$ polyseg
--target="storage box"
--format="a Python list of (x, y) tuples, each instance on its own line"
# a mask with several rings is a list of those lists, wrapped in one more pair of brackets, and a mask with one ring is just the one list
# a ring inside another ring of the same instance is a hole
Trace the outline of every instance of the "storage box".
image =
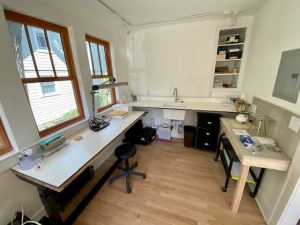
[(241, 59), (242, 57), (242, 52), (231, 52), (227, 53), (227, 59)]
[(113, 111), (121, 111), (128, 112), (132, 111), (132, 106), (127, 104), (116, 104), (112, 106)]
[(219, 66), (215, 68), (215, 73), (228, 73), (229, 71), (229, 70), (228, 66)]
[(171, 127), (168, 126), (168, 127), (159, 126), (157, 130), (157, 135), (158, 139), (168, 141), (172, 140), (171, 139)]
[(217, 61), (225, 60), (226, 58), (226, 54), (219, 55), (219, 53), (216, 58)]

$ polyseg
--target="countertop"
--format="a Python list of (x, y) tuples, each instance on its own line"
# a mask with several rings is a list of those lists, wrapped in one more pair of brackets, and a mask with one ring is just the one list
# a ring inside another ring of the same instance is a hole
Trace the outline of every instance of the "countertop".
[[(98, 132), (93, 132), (87, 128), (68, 139), (69, 144), (49, 157), (43, 159), (43, 164), (42, 168), (36, 171), (34, 169), (26, 170), (20, 170), (19, 164), (11, 169), (18, 175), (27, 180), (40, 184), (58, 192), (62, 191), (72, 180), (76, 178), (76, 173), (81, 170), (82, 170), (102, 156), (102, 152), (109, 147), (111, 143), (115, 140), (130, 127), (140, 118), (145, 114), (141, 111), (130, 112), (124, 119), (112, 119), (109, 126)], [(76, 141), (72, 138), (79, 135), (83, 137), (83, 139)]]
[(139, 97), (138, 100), (130, 103), (128, 103), (134, 107), (147, 108), (173, 109), (186, 110), (205, 111), (228, 112), (237, 112), (235, 109), (235, 105), (227, 103), (225, 98), (185, 98), (183, 99), (183, 103), (175, 103), (174, 98), (175, 97)]

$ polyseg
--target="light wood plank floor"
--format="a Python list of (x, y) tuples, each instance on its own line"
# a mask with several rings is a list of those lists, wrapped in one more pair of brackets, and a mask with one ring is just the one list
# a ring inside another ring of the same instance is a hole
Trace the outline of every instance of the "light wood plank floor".
[(142, 146), (138, 145), (138, 153), (132, 162), (137, 159), (139, 166), (134, 170), (144, 172), (148, 175), (146, 180), (139, 177), (134, 177), (131, 179), (132, 189), (132, 194), (127, 194), (125, 186), (125, 178), (121, 178), (110, 185), (106, 183), (74, 223), (74, 225), (191, 225), (261, 225), (265, 224), (262, 216), (254, 199), (249, 197), (247, 187), (244, 194), (238, 214), (231, 213), (230, 206), (234, 190), (236, 184), (232, 180), (226, 193), (221, 192), (220, 187), (224, 184), (225, 178), (225, 174), (221, 162), (215, 162), (213, 159), (214, 155), (212, 152), (195, 150), (184, 147), (182, 142), (178, 141), (174, 143), (166, 143), (155, 141), (150, 146)]

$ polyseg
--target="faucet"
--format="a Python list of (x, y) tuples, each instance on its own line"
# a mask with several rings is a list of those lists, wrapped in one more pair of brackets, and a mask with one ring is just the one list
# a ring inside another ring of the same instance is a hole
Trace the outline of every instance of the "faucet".
[(178, 90), (179, 89), (175, 88), (174, 87), (173, 94), (175, 97), (175, 102), (179, 102), (180, 98), (178, 96)]

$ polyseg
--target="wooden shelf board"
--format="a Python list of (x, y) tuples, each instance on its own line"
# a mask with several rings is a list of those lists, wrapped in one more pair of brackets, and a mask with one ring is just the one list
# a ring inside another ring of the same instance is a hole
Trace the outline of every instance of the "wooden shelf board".
[(224, 76), (232, 76), (239, 75), (239, 73), (216, 73), (213, 75)]
[(220, 62), (233, 61), (242, 61), (242, 59), (226, 59), (224, 60), (217, 60), (215, 61)]
[(229, 88), (223, 88), (225, 87), (222, 88), (216, 87), (211, 88), (215, 91), (236, 91), (239, 89), (235, 88), (231, 88), (233, 87)]
[(225, 44), (218, 44), (218, 47), (223, 47), (230, 46), (243, 45), (244, 45), (244, 42), (242, 42), (240, 43)]

